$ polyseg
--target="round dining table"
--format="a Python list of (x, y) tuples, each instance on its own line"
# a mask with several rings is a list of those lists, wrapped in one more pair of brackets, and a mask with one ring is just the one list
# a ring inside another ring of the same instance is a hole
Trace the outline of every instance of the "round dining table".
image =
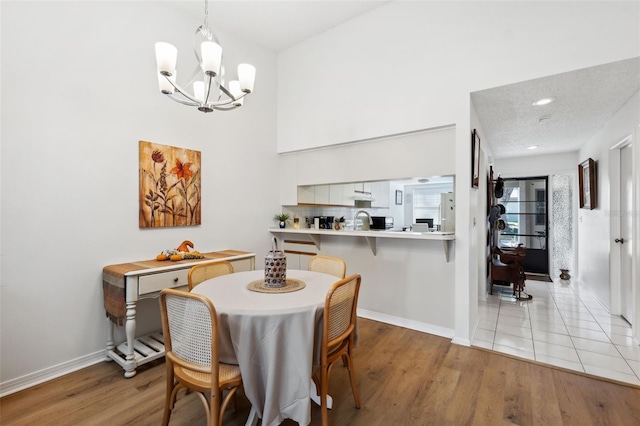
[(264, 270), (256, 270), (229, 274), (206, 280), (193, 288), (191, 292), (207, 296), (215, 306), (219, 324), (219, 350), (221, 362), (239, 365), (243, 379), (245, 394), (253, 406), (247, 424), (256, 424), (258, 416), (264, 425), (278, 425), (288, 417), (302, 425), (310, 424), (311, 417), (311, 391), (314, 387), (311, 379), (313, 362), (318, 359), (324, 302), (329, 288), (339, 279), (332, 275), (304, 270), (287, 270), (287, 278), (304, 283), (304, 287), (296, 291), (267, 293), (250, 290), (249, 283), (264, 279)]

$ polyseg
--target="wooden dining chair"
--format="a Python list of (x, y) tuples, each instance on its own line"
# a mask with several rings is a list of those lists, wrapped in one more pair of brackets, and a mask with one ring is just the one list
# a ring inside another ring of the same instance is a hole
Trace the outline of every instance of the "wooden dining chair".
[(234, 273), (233, 265), (229, 261), (221, 260), (219, 261), (200, 264), (194, 266), (189, 270), (188, 279), (189, 291), (191, 291), (195, 286), (208, 279), (223, 275)]
[[(163, 289), (160, 294), (161, 315), (166, 355), (166, 393), (162, 425), (167, 426), (176, 400), (178, 391), (183, 388), (196, 393), (206, 408), (207, 426), (217, 426), (222, 424), (222, 419), (228, 403), (242, 383), (239, 366), (220, 363), (218, 349), (219, 344), (217, 315), (213, 303), (205, 296), (173, 289)], [(223, 390), (228, 390), (227, 396), (223, 398)]]
[(320, 394), (321, 413), (323, 426), (328, 426), (328, 414), (327, 401), (329, 378), (334, 362), (342, 358), (345, 362), (348, 372), (356, 407), (360, 409), (360, 400), (356, 382), (352, 355), (356, 326), (356, 311), (361, 278), (360, 274), (354, 274), (333, 284), (325, 299), (322, 334), (320, 364), (314, 371), (313, 379)]
[(309, 261), (308, 266), (308, 270), (311, 271), (326, 273), (337, 277), (341, 279), (344, 279), (346, 275), (346, 264), (341, 258), (319, 255), (314, 255)]

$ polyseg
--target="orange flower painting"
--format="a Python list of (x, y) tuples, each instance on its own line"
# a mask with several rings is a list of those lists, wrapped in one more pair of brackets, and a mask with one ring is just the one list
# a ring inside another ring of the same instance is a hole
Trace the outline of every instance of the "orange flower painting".
[(143, 141), (139, 141), (139, 228), (193, 226), (201, 224), (201, 152)]

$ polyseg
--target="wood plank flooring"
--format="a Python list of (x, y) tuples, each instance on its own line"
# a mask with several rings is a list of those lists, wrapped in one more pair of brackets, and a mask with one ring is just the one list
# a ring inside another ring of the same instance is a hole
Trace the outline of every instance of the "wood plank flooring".
[[(335, 425), (556, 425), (636, 425), (640, 416), (640, 388), (605, 381), (508, 357), (479, 349), (452, 345), (448, 339), (360, 318), (360, 342), (354, 357), (362, 404), (362, 409), (355, 408), (346, 370), (339, 365), (334, 368), (330, 383), (330, 392), (335, 398), (334, 407), (329, 413), (330, 424)], [(0, 425), (160, 425), (165, 389), (163, 359), (142, 366), (135, 378), (125, 379), (119, 366), (112, 362), (105, 362), (8, 396), (0, 399)], [(180, 397), (170, 425), (205, 425), (204, 408), (194, 394)], [(239, 426), (244, 424), (251, 407), (241, 390), (237, 398), (238, 410), (225, 414), (225, 425)], [(321, 425), (319, 408), (313, 405), (311, 425)], [(285, 421), (282, 425), (295, 425), (293, 421)]]

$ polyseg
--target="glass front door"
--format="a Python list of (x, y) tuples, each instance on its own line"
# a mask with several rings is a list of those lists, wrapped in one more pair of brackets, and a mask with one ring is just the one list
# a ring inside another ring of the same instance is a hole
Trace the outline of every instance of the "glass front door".
[(536, 177), (534, 178), (518, 178), (504, 179), (504, 194), (498, 201), (504, 208), (504, 212), (501, 217), (505, 222), (505, 229), (500, 230), (499, 247), (513, 248), (521, 244), (527, 248), (527, 253), (523, 266), (526, 272), (542, 274), (549, 274), (548, 239), (548, 177)]

